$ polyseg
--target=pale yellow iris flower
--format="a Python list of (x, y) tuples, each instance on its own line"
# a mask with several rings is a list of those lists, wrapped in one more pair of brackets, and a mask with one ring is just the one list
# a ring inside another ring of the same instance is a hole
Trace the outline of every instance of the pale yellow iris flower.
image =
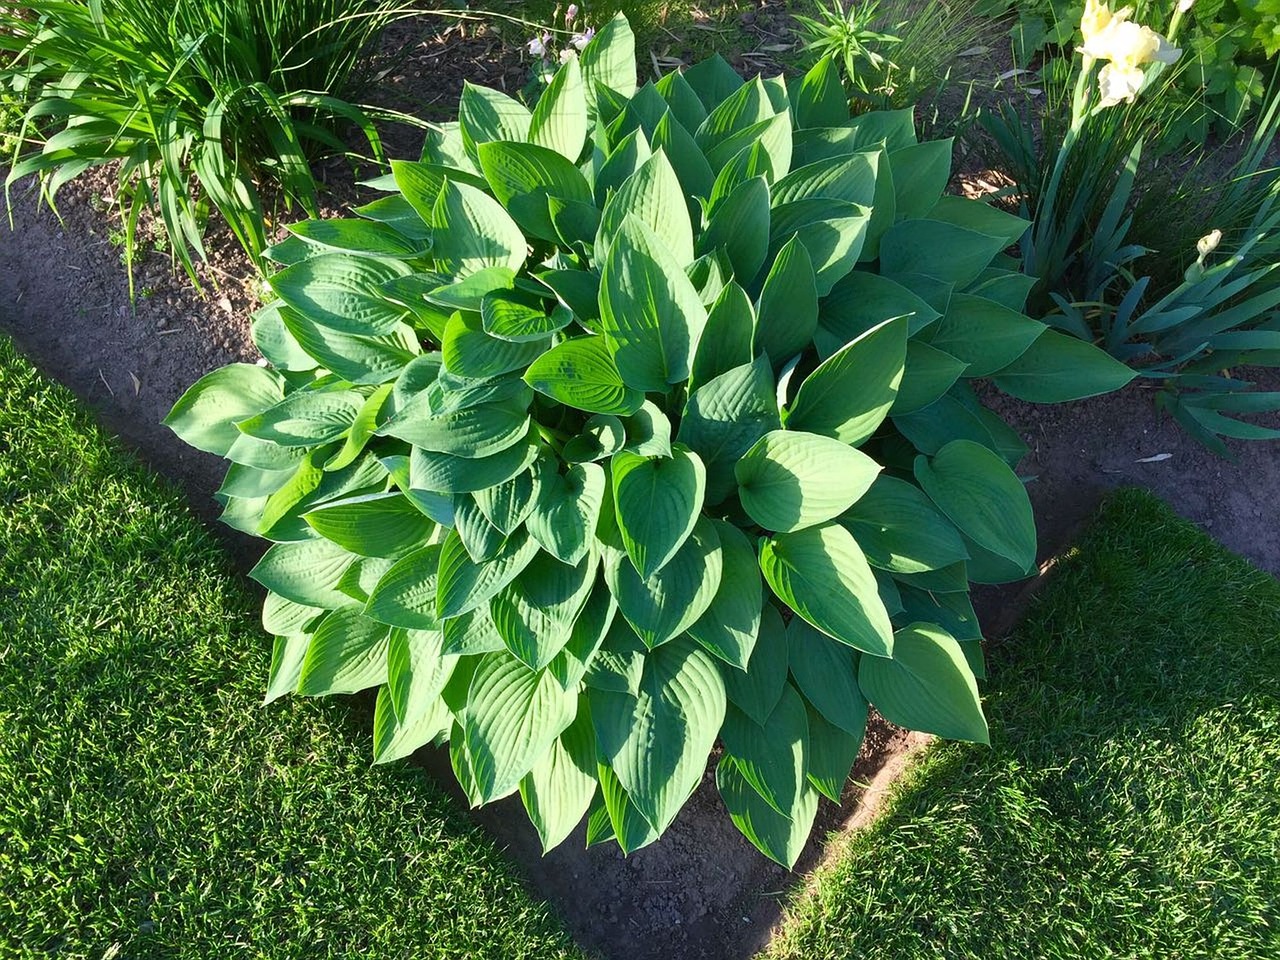
[(1102, 107), (1125, 101), (1131, 102), (1140, 90), (1144, 81), (1143, 65), (1154, 62), (1174, 63), (1182, 51), (1172, 46), (1165, 38), (1148, 27), (1132, 22), (1133, 7), (1126, 7), (1114, 12), (1100, 0), (1088, 0), (1080, 23), (1084, 42), (1080, 50), (1086, 57), (1108, 61), (1101, 69), (1098, 79)]

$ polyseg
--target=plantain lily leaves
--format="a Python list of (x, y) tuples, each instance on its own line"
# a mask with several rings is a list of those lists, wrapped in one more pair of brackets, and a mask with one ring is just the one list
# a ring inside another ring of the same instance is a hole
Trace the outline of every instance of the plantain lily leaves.
[(742, 505), (753, 520), (766, 530), (787, 533), (829, 521), (848, 509), (871, 485), (881, 468), (870, 457), (830, 437), (790, 430), (776, 430), (764, 435), (741, 457), (735, 468)]
[[(986, 740), (974, 671), (981, 672), (981, 636), (968, 585), (1025, 577), (1036, 557), (1028, 494), (1013, 469), (1027, 446), (962, 380), (980, 378), (1033, 403), (1088, 396), (1129, 382), (1128, 368), (1022, 312), (1033, 283), (1009, 253), (1027, 223), (979, 202), (941, 195), (950, 176), (950, 142), (917, 141), (910, 110), (850, 113), (835, 62), (825, 58), (802, 78), (743, 79), (719, 56), (638, 87), (633, 32), (618, 14), (528, 102), (467, 83), (455, 122), (432, 127), (418, 161), (396, 160), (355, 217), (305, 221), (272, 250), (271, 299), (252, 321), (263, 365), (235, 364), (200, 379), (165, 420), (184, 441), (232, 462), (217, 497), (227, 524), (273, 542), (251, 574), (267, 591), (262, 624), (273, 640), (266, 696), (345, 694), (374, 687), (373, 759), (394, 763), (427, 743), (446, 744), (458, 786), (475, 805), (517, 793), (547, 851), (585, 822), (588, 845), (613, 840), (626, 853), (657, 841), (701, 781), (719, 740), (716, 783), (733, 824), (766, 856), (790, 867), (805, 849), (821, 795), (839, 801), (859, 752), (871, 703), (893, 722), (955, 738)], [(1244, 341), (1232, 332), (1216, 335), (1234, 357)]]

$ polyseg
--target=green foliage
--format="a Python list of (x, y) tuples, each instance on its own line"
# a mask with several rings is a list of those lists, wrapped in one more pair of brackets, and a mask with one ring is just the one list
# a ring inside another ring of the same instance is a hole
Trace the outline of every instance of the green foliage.
[[(412, 955), (437, 960), (582, 957), (545, 905), (530, 896), (510, 862), (425, 771), (407, 766), (369, 769), (368, 708), (354, 701), (288, 698), (263, 709), (260, 678), (270, 661), (252, 591), (178, 489), (143, 468), (68, 390), (46, 379), (0, 336), (0, 503), (0, 630), (0, 927), (0, 954), (7, 958), (120, 956), (204, 960), (242, 955), (278, 958), (318, 952), (331, 960)], [(272, 629), (289, 630), (320, 611), (272, 602), (263, 613)], [(429, 689), (429, 674), (407, 695)]]
[[(1173, 147), (1185, 140), (1204, 145), (1212, 133), (1224, 138), (1239, 128), (1260, 106), (1274, 69), (1270, 62), (1280, 47), (1280, 8), (1267, 0), (1199, 0), (1181, 18), (1176, 42), (1184, 51), (1184, 64), (1160, 95), (1160, 138)], [(1085, 4), (1079, 0), (996, 0), (985, 5), (989, 12), (1016, 12), (1017, 19), (1010, 32), (1018, 67), (1034, 67), (1038, 57), (1044, 57), (1044, 66), (1053, 63), (1058, 52), (1069, 54), (1080, 42), (1079, 22)], [(1174, 18), (1178, 0), (1137, 0), (1133, 19), (1165, 34)]]
[(789, 917), (763, 956), (769, 960), (838, 960), (865, 955), (894, 960), (934, 957), (1016, 957), (1191, 956), (1223, 960), (1270, 960), (1280, 946), (1275, 916), (1280, 897), (1280, 796), (1273, 773), (1280, 761), (1280, 583), (1231, 553), (1147, 492), (1130, 489), (1111, 496), (1077, 546), (1060, 558), (1023, 623), (990, 659), (991, 749), (941, 743), (929, 749), (894, 790), (879, 821), (861, 831), (797, 894)]
[(12, 8), (0, 7), (0, 84), (24, 105), (25, 114), (15, 143), (6, 188), (27, 175), (39, 175), (44, 196), (52, 206), (60, 187), (90, 167), (119, 162), (118, 198), (125, 227), (124, 254), (130, 265), (138, 250), (137, 229), (142, 209), (157, 208), (175, 255), (195, 281), (195, 260), (205, 256), (201, 238), (210, 206), (215, 207), (256, 262), (267, 244), (259, 185), (265, 182), (314, 217), (318, 209), (317, 187), (309, 163), (322, 154), (348, 151), (336, 132), (348, 123), (360, 128), (375, 158), (382, 159), (381, 143), (372, 120), (388, 114), (355, 107), (346, 99), (359, 93), (368, 78), (373, 44), (402, 7), (390, 0), (370, 4), (338, 0), (35, 0)]
[[(587, 815), (590, 843), (614, 838), (626, 852), (656, 840), (698, 784), (717, 736), (727, 745), (716, 775), (733, 820), (769, 857), (792, 864), (810, 831), (819, 793), (837, 796), (857, 752), (869, 692), (907, 726), (983, 739), (977, 685), (956, 644), (973, 628), (967, 581), (1017, 579), (1033, 570), (1035, 547), (1029, 501), (1012, 467), (1026, 450), (1004, 423), (980, 405), (965, 379), (1001, 373), (1046, 332), (1021, 311), (1016, 263), (1000, 254), (1028, 224), (974, 201), (943, 197), (950, 144), (917, 145), (909, 111), (849, 115), (826, 59), (792, 90), (779, 78), (744, 82), (719, 58), (638, 89), (630, 27), (618, 17), (558, 73), (531, 109), (494, 91), (468, 86), (458, 120), (429, 139), (421, 161), (395, 163), (385, 197), (357, 211), (364, 219), (301, 227), (271, 254), (285, 265), (269, 282), (279, 298), (255, 318), (255, 338), (271, 366), (223, 369), (192, 386), (167, 421), (182, 438), (233, 462), (220, 495), (228, 524), (275, 541), (252, 575), (266, 587), (278, 652), (269, 689), (314, 694), (380, 686), (374, 756), (384, 761), (447, 739), (456, 776), (474, 804), (518, 792), (548, 847)], [(1131, 376), (1098, 350), (1070, 357), (1080, 396), (1117, 386)], [(396, 232), (362, 251), (370, 219)]]
[[(1145, 97), (1158, 97), (1168, 82), (1157, 66), (1136, 104), (1091, 109), (1080, 124), (1040, 140), (1011, 107), (986, 122), (1026, 190), (1036, 224), (1021, 241), (1027, 271), (1039, 275), (1030, 299), (1046, 323), (1089, 344), (1096, 343), (1147, 378), (1161, 382), (1154, 401), (1194, 437), (1221, 455), (1229, 455), (1223, 438), (1262, 440), (1280, 438), (1280, 431), (1240, 418), (1280, 409), (1280, 394), (1251, 391), (1255, 384), (1230, 373), (1234, 368), (1280, 366), (1280, 288), (1273, 273), (1280, 243), (1279, 178), (1267, 159), (1280, 127), (1280, 98), (1274, 89), (1243, 150), (1229, 162), (1202, 152), (1181, 158), (1197, 175), (1180, 166), (1174, 182), (1141, 163), (1145, 136), (1157, 134)], [(994, 379), (998, 386), (1021, 399), (1050, 402), (1081, 387), (1079, 379), (1053, 373), (1070, 368), (1069, 355), (1083, 346), (1053, 331), (1041, 337)], [(1077, 94), (1086, 89), (1085, 78), (1077, 76)], [(1106, 378), (1106, 368), (1096, 364), (1093, 373)], [(1147, 255), (1159, 249), (1158, 262)]]
[(795, 14), (806, 52), (814, 59), (834, 57), (855, 97), (867, 109), (909, 108), (931, 93), (937, 93), (948, 78), (959, 54), (981, 41), (981, 19), (975, 12), (975, 0), (940, 0), (922, 5), (905, 0), (875, 0), (865, 3), (844, 3), (834, 0), (828, 5), (816, 0), (814, 16)]

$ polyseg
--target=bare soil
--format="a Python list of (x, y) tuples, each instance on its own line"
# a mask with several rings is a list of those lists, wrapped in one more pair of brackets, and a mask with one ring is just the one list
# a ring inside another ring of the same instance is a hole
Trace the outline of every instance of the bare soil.
[[(255, 304), (255, 273), (226, 232), (213, 234), (201, 293), (173, 272), (166, 256), (153, 253), (137, 267), (138, 300), (131, 304), (118, 246), (111, 241), (117, 220), (97, 201), (113, 192), (109, 171), (85, 176), (60, 193), (61, 221), (27, 194), (14, 200), (14, 232), (0, 228), (0, 325), (46, 373), (71, 387), (145, 462), (182, 485), (198, 513), (211, 520), (219, 511), (210, 497), (219, 484), (224, 464), (184, 445), (159, 423), (182, 391), (203, 374), (231, 361), (256, 361), (248, 317)], [(473, 814), (522, 866), (536, 890), (554, 903), (581, 944), (612, 960), (738, 960), (764, 946), (781, 915), (781, 901), (849, 832), (870, 820), (912, 752), (927, 741), (874, 717), (842, 805), (823, 803), (813, 838), (792, 875), (763, 858), (732, 828), (710, 774), (660, 843), (625, 858), (612, 846), (585, 851), (581, 832), (545, 858), (517, 800), (509, 799)], [(984, 399), (1017, 428), (1033, 449), (1020, 468), (1028, 477), (1045, 560), (1065, 549), (1106, 490), (1129, 483), (1150, 488), (1230, 548), (1280, 575), (1280, 446), (1232, 442), (1235, 461), (1219, 460), (1153, 411), (1148, 390), (1132, 386), (1116, 395), (1070, 404), (1038, 408), (992, 392)], [(527, 65), (484, 26), (425, 20), (397, 24), (385, 41), (401, 54), (386, 80), (387, 104), (434, 119), (450, 116), (464, 78), (513, 91), (522, 84)], [(999, 641), (1012, 629), (1034, 582), (976, 590), (975, 599), (987, 635)], [(756, 56), (736, 57), (736, 65), (749, 72), (774, 67), (769, 55), (788, 40), (786, 17), (777, 4), (763, 4), (743, 26), (756, 39)], [(322, 167), (335, 205), (356, 197), (351, 171), (341, 162)], [(223, 534), (246, 568), (263, 547), (224, 529)], [(393, 156), (416, 156), (421, 136), (402, 132), (387, 142)], [(418, 760), (454, 790), (446, 755), (426, 752)], [(986, 170), (978, 156), (962, 159), (971, 179)], [(998, 73), (999, 52), (977, 69)]]

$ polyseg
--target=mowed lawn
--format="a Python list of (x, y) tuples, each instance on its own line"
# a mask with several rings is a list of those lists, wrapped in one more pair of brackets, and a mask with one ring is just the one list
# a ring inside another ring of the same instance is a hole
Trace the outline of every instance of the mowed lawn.
[(342, 699), (261, 704), (270, 644), (257, 623), (257, 599), (177, 493), (108, 440), (68, 392), (40, 376), (0, 337), (0, 958), (118, 958), (559, 958), (579, 955), (547, 909), (526, 892), (500, 853), (420, 771), (408, 766), (371, 767), (368, 716)]
[(1023, 625), (993, 656), (986, 693), (992, 748), (938, 744), (896, 794), (885, 817), (852, 841), (843, 854), (793, 906), (785, 933), (767, 954), (773, 958), (904, 958), (1220, 958), (1280, 958), (1280, 583), (1227, 551), (1143, 491), (1126, 490), (1112, 497), (1076, 550), (1062, 561)]

